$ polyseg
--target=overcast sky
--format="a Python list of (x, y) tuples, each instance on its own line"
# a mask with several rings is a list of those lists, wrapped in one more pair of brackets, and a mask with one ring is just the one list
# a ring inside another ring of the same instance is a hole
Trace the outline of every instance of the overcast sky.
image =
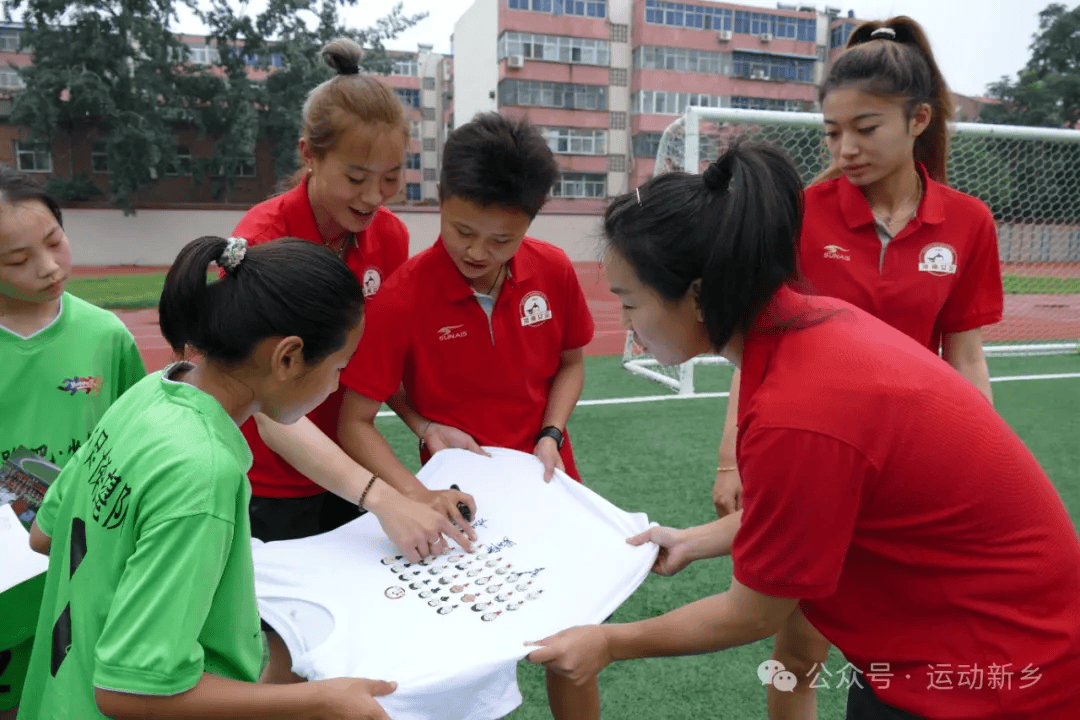
[[(818, 2), (787, 0), (788, 4), (840, 7), (845, 16), (850, 8), (858, 19), (881, 19), (900, 14), (910, 15), (926, 28), (936, 56), (948, 83), (955, 91), (969, 95), (983, 95), (987, 85), (1005, 75), (1013, 79), (1029, 58), (1029, 47), (1037, 26), (1038, 12), (1049, 4), (1051, 0), (857, 0)], [(450, 53), (450, 36), (454, 24), (471, 4), (473, 0), (403, 0), (406, 13), (429, 12), (429, 17), (387, 45), (392, 49), (415, 51), (418, 43), (430, 43), (439, 52)], [(344, 15), (350, 24), (359, 27), (369, 26), (375, 18), (385, 15), (395, 5), (395, 0), (359, 0), (356, 7), (344, 9)], [(776, 9), (776, 3), (763, 0), (739, 0), (737, 4)], [(249, 7), (258, 6), (258, 0), (252, 0)], [(199, 32), (199, 28), (191, 26), (190, 31)]]

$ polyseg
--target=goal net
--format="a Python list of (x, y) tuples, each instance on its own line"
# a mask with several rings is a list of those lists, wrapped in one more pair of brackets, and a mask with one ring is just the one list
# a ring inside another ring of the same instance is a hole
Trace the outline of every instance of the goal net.
[[(973, 123), (953, 124), (948, 167), (950, 186), (983, 200), (991, 209), (997, 222), (1005, 298), (1003, 322), (983, 329), (987, 356), (1030, 355), (1077, 352), (1080, 335), (1080, 131)], [(810, 113), (691, 107), (662, 133), (655, 163), (655, 175), (671, 171), (701, 172), (735, 137), (750, 136), (782, 147), (793, 157), (806, 185), (827, 166), (829, 158), (823, 142), (822, 115)], [(678, 393), (694, 393), (693, 372), (695, 365), (725, 363), (720, 357), (702, 356), (676, 368), (665, 368), (635, 346), (628, 334), (623, 362), (630, 371), (661, 383)]]

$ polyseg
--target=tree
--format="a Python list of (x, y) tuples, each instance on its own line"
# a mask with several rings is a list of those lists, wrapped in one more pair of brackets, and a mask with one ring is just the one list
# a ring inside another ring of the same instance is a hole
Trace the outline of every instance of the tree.
[(1032, 55), (1025, 67), (1018, 72), (1016, 81), (1004, 76), (988, 88), (990, 96), (1002, 100), (1000, 104), (983, 106), (979, 119), (986, 122), (1073, 128), (1080, 122), (1080, 5), (1070, 10), (1064, 4), (1052, 3), (1039, 13), (1039, 28), (1030, 47)]
[[(195, 0), (4, 0), (5, 14), (22, 11), (21, 46), (32, 48), (33, 64), (20, 70), (26, 87), (15, 95), (10, 121), (29, 129), (32, 142), (51, 143), (58, 132), (72, 138), (92, 134), (104, 143), (110, 175), (110, 200), (130, 213), (139, 190), (152, 185), (178, 163), (175, 129), (192, 128), (215, 142), (212, 156), (191, 158), (192, 172), (198, 182), (209, 181), (213, 197), (227, 196), (241, 167), (251, 162), (259, 138), (268, 138), (275, 146), (275, 172), (279, 178), (295, 167), (295, 148), (302, 104), (308, 90), (328, 75), (316, 58), (319, 47), (334, 36), (350, 36), (367, 49), (364, 67), (381, 72), (390, 68), (383, 44), (427, 15), (404, 16), (401, 4), (366, 30), (349, 29), (340, 22), (339, 7), (355, 4), (355, 0), (271, 0), (266, 10), (254, 17), (233, 9), (227, 0), (211, 0), (205, 9)], [(209, 30), (208, 43), (219, 51), (211, 63), (192, 64), (188, 47), (177, 39), (174, 30), (179, 6), (187, 7)], [(57, 185), (71, 199), (91, 184), (82, 177)], [(271, 53), (280, 53), (284, 60), (283, 69), (270, 68)], [(252, 70), (270, 71), (263, 81), (254, 78)]]

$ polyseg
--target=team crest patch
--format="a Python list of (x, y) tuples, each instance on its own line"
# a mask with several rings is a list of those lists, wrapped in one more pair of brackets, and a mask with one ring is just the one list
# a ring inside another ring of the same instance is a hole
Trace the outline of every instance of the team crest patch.
[(552, 313), (546, 296), (541, 291), (534, 291), (527, 294), (521, 301), (521, 310), (522, 314), (521, 321), (522, 326), (530, 326), (542, 323), (552, 318)]
[(362, 278), (362, 285), (365, 298), (368, 298), (376, 294), (381, 285), (381, 274), (378, 268), (372, 266), (365, 269)]
[(90, 376), (77, 376), (70, 378), (64, 379), (57, 389), (63, 392), (67, 392), (73, 396), (80, 392), (83, 392), (88, 395), (93, 394), (95, 395), (99, 393), (104, 383), (103, 378)]
[(927, 272), (935, 276), (944, 276), (957, 273), (957, 255), (955, 249), (950, 245), (943, 243), (934, 243), (924, 247), (920, 254), (918, 267), (919, 271)]
[(835, 259), (839, 260), (850, 261), (850, 250), (834, 244), (824, 246), (824, 259)]

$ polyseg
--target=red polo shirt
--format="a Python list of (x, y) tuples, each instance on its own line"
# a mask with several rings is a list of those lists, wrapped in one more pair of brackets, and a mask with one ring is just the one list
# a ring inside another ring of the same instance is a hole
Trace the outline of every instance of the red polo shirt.
[[(481, 444), (533, 452), (555, 374), (559, 369), (562, 351), (583, 347), (593, 336), (593, 321), (572, 264), (563, 251), (545, 242), (526, 237), (508, 265), (509, 272), (494, 306), (490, 322), (470, 287), (453, 262), (441, 239), (432, 247), (414, 257), (387, 281), (385, 288), (371, 303), (372, 311), (357, 351), (341, 376), (341, 384), (373, 400), (386, 401), (402, 383), (416, 409), (427, 419), (464, 430)], [(568, 434), (561, 453), (568, 474), (579, 479)]]
[(1002, 319), (1003, 295), (996, 229), (990, 210), (979, 200), (929, 179), (924, 166), (918, 165), (926, 189), (914, 219), (882, 249), (871, 209), (863, 193), (844, 176), (810, 186), (805, 192), (805, 211), (799, 249), (800, 272), (816, 293), (845, 300), (879, 318), (938, 353), (943, 333), (962, 332), (998, 322)]
[[(345, 262), (361, 282), (369, 300), (377, 293), (386, 278), (405, 262), (408, 255), (408, 232), (404, 224), (388, 209), (380, 207), (368, 228), (356, 237), (356, 243), (347, 251)], [(323, 244), (307, 194), (307, 177), (301, 184), (288, 192), (269, 199), (252, 208), (242, 219), (234, 231), (234, 236), (243, 237), (252, 245), (284, 237), (295, 237)], [(247, 421), (241, 428), (255, 457), (249, 475), (253, 495), (264, 497), (302, 497), (324, 492), (322, 487), (312, 482), (264, 444), (253, 419)], [(307, 416), (336, 443), (338, 415), (345, 389), (340, 388)]]
[[(884, 702), (920, 716), (938, 719), (1079, 718), (1080, 710), (1080, 542), (1060, 497), (1032, 454), (973, 385), (904, 334), (841, 300), (800, 295), (782, 288), (746, 340), (739, 397), (737, 455), (743, 486), (744, 516), (733, 546), (734, 575), (741, 583), (767, 595), (797, 598), (807, 618), (860, 669)], [(825, 318), (801, 330), (775, 331), (776, 322)], [(981, 672), (979, 687), (962, 686), (962, 672), (970, 679)]]

